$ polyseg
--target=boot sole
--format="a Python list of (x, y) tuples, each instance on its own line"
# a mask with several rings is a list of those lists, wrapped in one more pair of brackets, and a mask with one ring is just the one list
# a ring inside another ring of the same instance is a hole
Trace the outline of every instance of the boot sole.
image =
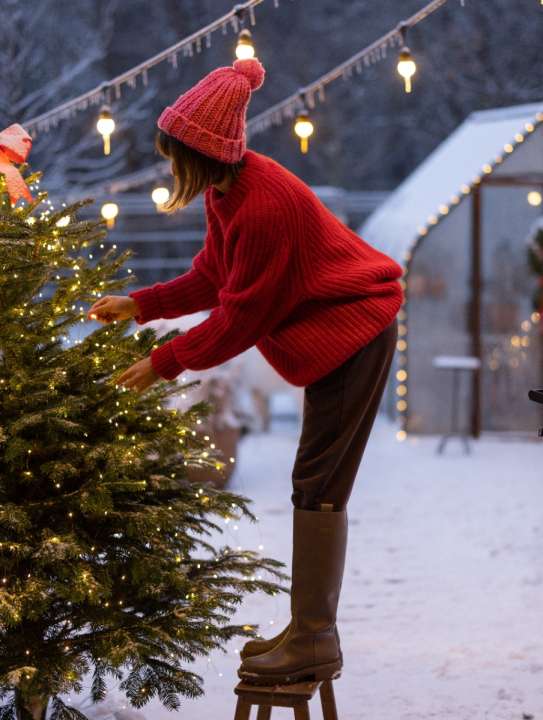
[(238, 675), (245, 683), (265, 686), (285, 683), (288, 684), (305, 681), (319, 681), (339, 678), (341, 674), (342, 664), (339, 660), (332, 663), (318, 665), (287, 673), (279, 674), (259, 674), (238, 670)]
[[(242, 651), (240, 651), (239, 656), (241, 660), (258, 655), (273, 649), (278, 643), (265, 649), (256, 651), (257, 652), (251, 652), (245, 653)], [(343, 667), (343, 658), (342, 651), (340, 651), (340, 662)]]

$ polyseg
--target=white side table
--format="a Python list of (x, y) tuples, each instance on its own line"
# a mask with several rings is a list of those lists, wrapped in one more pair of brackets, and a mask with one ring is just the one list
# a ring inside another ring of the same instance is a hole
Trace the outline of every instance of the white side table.
[(479, 358), (472, 356), (453, 356), (441, 355), (433, 358), (433, 367), (442, 370), (448, 370), (453, 372), (453, 393), (451, 407), (451, 430), (443, 436), (440, 441), (437, 448), (437, 453), (441, 455), (449, 438), (454, 437), (459, 437), (464, 443), (465, 451), (468, 455), (470, 451), (469, 438), (469, 433), (459, 427), (459, 406), (460, 374), (463, 372), (471, 373), (480, 369), (481, 365)]

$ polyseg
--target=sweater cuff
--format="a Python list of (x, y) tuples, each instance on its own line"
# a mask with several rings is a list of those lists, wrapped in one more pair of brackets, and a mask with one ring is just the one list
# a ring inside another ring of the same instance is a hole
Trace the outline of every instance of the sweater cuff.
[(168, 341), (152, 351), (150, 356), (152, 365), (154, 370), (158, 375), (167, 380), (174, 380), (185, 368), (177, 362), (172, 349), (172, 341)]
[(139, 312), (133, 319), (139, 324), (144, 324), (155, 319), (161, 318), (162, 314), (162, 309), (156, 294), (151, 286), (127, 293), (137, 304)]

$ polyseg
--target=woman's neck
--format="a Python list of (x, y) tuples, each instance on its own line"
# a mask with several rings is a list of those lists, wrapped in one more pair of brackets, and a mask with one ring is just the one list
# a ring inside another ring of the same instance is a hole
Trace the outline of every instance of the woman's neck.
[(232, 182), (233, 178), (229, 176), (219, 184), (213, 184), (214, 187), (222, 193), (226, 193)]

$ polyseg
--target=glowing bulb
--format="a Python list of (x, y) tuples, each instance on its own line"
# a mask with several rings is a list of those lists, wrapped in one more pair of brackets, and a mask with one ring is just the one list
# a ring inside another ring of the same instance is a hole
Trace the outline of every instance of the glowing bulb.
[(63, 216), (56, 222), (56, 226), (59, 227), (66, 227), (70, 222), (70, 217), (68, 216)]
[(107, 220), (107, 228), (112, 228), (115, 223), (115, 219), (118, 215), (119, 209), (117, 204), (112, 202), (102, 204), (101, 213), (102, 217)]
[(157, 187), (152, 190), (151, 196), (154, 203), (158, 206), (162, 205), (168, 201), (170, 194), (169, 189), (165, 187)]
[(298, 114), (295, 121), (294, 130), (296, 134), (300, 139), (300, 147), (302, 153), (308, 153), (308, 138), (314, 133), (314, 126), (307, 112), (304, 107)]
[(235, 52), (237, 59), (247, 59), (255, 57), (255, 50), (250, 31), (248, 29), (244, 29), (239, 33)]
[(104, 105), (101, 109), (98, 121), (97, 122), (96, 127), (99, 133), (103, 136), (104, 148), (104, 155), (110, 155), (110, 137), (115, 128), (115, 122), (111, 114), (109, 107)]
[(411, 78), (416, 74), (417, 67), (415, 62), (408, 47), (404, 46), (401, 51), (400, 54), (397, 67), (398, 72), (404, 79), (406, 93), (410, 93), (412, 90)]
[(537, 207), (541, 205), (543, 200), (542, 195), (539, 191), (530, 191), (527, 196), (527, 200), (530, 206)]

